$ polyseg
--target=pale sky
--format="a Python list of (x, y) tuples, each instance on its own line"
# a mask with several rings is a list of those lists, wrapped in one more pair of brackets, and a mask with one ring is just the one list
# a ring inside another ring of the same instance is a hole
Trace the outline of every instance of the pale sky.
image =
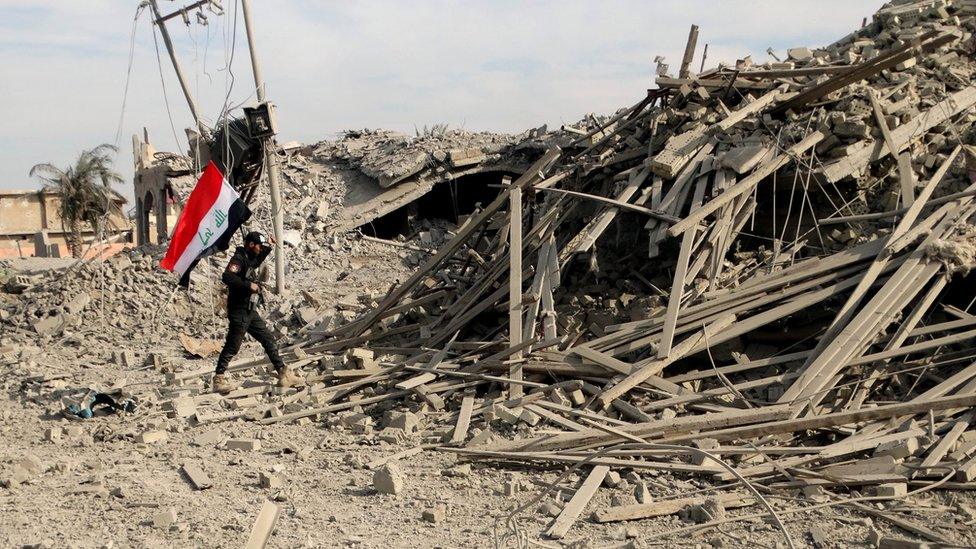
[[(278, 106), (281, 142), (322, 140), (349, 128), (384, 128), (413, 133), (414, 128), (446, 122), (452, 128), (514, 132), (541, 125), (574, 122), (587, 113), (608, 113), (638, 101), (653, 84), (655, 55), (663, 55), (676, 73), (691, 23), (700, 26), (699, 47), (693, 67), (698, 70), (703, 45), (709, 43), (707, 67), (751, 54), (757, 62), (765, 61), (768, 46), (782, 56), (788, 47), (825, 45), (853, 31), (883, 3), (876, 0), (807, 0), (421, 1), (252, 0), (257, 45), (270, 99)], [(27, 188), (39, 186), (27, 176), (32, 164), (48, 161), (65, 167), (82, 149), (116, 141), (136, 0), (0, 0), (0, 188)], [(221, 111), (228, 91), (232, 105), (254, 100), (254, 87), (238, 0), (220, 0), (226, 11), (221, 17), (208, 13), (209, 26), (184, 25), (180, 17), (169, 21), (169, 29), (205, 119), (211, 122)], [(186, 149), (184, 128), (194, 125), (161, 40), (158, 46), (175, 136), (166, 108), (148, 9), (142, 12), (136, 27), (132, 70), (116, 168), (130, 181), (132, 172), (131, 135), (146, 126), (157, 150)], [(167, 14), (193, 1), (159, 0), (160, 10)], [(236, 48), (228, 71), (235, 13), (237, 17)]]

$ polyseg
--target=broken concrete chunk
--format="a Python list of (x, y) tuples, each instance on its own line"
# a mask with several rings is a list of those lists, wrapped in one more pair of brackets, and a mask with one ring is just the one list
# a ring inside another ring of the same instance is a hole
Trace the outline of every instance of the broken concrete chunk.
[(261, 487), (267, 489), (278, 489), (282, 487), (282, 481), (278, 475), (261, 472), (259, 475), (259, 482)]
[(150, 431), (138, 434), (136, 437), (134, 442), (145, 444), (149, 444), (164, 441), (168, 438), (166, 431)]
[(811, 49), (806, 47), (795, 47), (787, 50), (787, 54), (790, 59), (796, 61), (810, 61), (813, 57), (813, 53)]
[(404, 489), (404, 482), (402, 473), (399, 467), (396, 463), (387, 463), (375, 471), (373, 477), (373, 485), (378, 493), (394, 495), (399, 494)]
[(234, 438), (227, 441), (225, 445), (226, 449), (232, 450), (253, 451), (261, 449), (261, 441), (256, 439), (252, 439)]
[(436, 524), (444, 521), (446, 517), (446, 505), (442, 504), (436, 504), (433, 508), (423, 511), (422, 516), (424, 521)]
[(156, 528), (168, 530), (170, 528), (177, 522), (178, 518), (177, 512), (174, 508), (170, 507), (153, 515), (152, 523)]

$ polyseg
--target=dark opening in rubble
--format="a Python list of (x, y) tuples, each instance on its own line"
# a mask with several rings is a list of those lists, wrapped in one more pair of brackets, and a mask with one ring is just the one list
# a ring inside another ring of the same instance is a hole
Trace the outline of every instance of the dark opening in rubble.
[(357, 228), (364, 234), (379, 238), (390, 239), (401, 236), (410, 238), (417, 229), (416, 225), (418, 221), (438, 219), (458, 223), (460, 217), (474, 213), (476, 205), (485, 206), (497, 197), (503, 177), (507, 175), (514, 180), (519, 174), (497, 171), (471, 174), (437, 184), (427, 193), (416, 200)]
[(863, 211), (857, 209), (861, 205), (856, 201), (847, 201), (843, 197), (858, 192), (847, 183), (826, 185), (794, 177), (791, 171), (779, 177), (774, 188), (771, 182), (756, 193), (756, 213), (750, 216), (741, 229), (738, 246), (740, 250), (774, 249), (776, 239), (784, 249), (792, 247), (795, 240), (805, 243), (797, 258), (806, 257), (812, 254), (824, 254), (845, 244), (831, 237), (831, 233), (839, 226), (818, 226), (817, 219), (823, 219), (836, 215), (852, 215)]

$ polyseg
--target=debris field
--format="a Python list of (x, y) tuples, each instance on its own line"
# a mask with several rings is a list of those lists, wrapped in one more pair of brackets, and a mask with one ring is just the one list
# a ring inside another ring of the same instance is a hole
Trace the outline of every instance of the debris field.
[[(449, 175), (450, 170), (487, 162), (514, 173), (489, 186), (491, 197), (450, 223), (422, 226), (411, 242), (347, 232), (349, 219), (335, 221), (340, 202), (320, 203), (311, 186), (300, 212), (288, 221), (295, 251), (311, 243), (333, 258), (366, 248), (385, 249), (392, 267), (341, 297), (323, 298), (318, 280), (294, 281), (302, 289), (276, 303), (287, 363), (307, 376), (307, 387), (281, 392), (270, 383), (264, 357), (238, 359), (228, 370), (245, 383), (228, 396), (209, 392), (211, 362), (172, 359), (174, 351), (141, 353), (156, 385), (118, 388), (169, 419), (169, 428), (204, 436), (220, 425), (241, 424), (265, 431), (289, 424), (346, 433), (365, 443), (394, 447), (366, 464), (371, 493), (395, 497), (413, 482), (400, 466), (433, 454), (454, 464), (442, 473), (451, 478), (513, 470), (498, 490), (515, 501), (494, 511), (491, 528), (475, 544), (528, 547), (595, 543), (601, 527), (618, 547), (658, 543), (762, 543), (772, 546), (829, 546), (819, 512), (867, 519), (868, 543), (882, 548), (975, 545), (973, 509), (952, 498), (976, 487), (976, 177), (976, 1), (890, 2), (860, 29), (824, 48), (791, 48), (781, 60), (759, 64), (750, 59), (693, 74), (698, 29), (694, 27), (677, 77), (659, 63), (657, 86), (631, 107), (550, 131), (543, 128), (517, 140), (475, 134), (451, 153), (443, 142), (411, 147), (386, 135), (371, 149), (356, 135), (289, 154), (286, 176), (301, 181), (317, 156), (354, 162), (383, 189)], [(16, 305), (0, 320), (22, 332), (53, 337), (67, 324)], [(204, 444), (247, 452), (261, 451), (260, 437), (214, 437)], [(413, 518), (434, 525), (452, 521), (449, 503), (435, 500)], [(270, 536), (280, 509), (263, 508), (251, 534)], [(169, 435), (164, 425), (131, 436), (136, 443), (153, 444)], [(213, 484), (206, 472), (189, 467), (182, 472), (197, 490)], [(98, 297), (67, 302), (69, 311), (97, 313)], [(149, 253), (114, 267), (115, 279), (132, 264), (150, 269)], [(280, 487), (280, 475), (263, 471), (257, 482), (266, 490)], [(929, 501), (927, 515), (908, 503)], [(729, 528), (745, 537), (721, 540)], [(121, 303), (108, 314), (129, 315)], [(95, 268), (79, 271), (96, 283)], [(118, 363), (140, 362), (119, 352)], [(313, 272), (315, 259), (298, 272)]]

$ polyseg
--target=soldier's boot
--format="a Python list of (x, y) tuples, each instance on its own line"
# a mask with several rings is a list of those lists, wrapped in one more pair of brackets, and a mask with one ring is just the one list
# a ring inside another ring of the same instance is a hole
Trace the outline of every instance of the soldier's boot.
[(292, 371), (292, 369), (285, 366), (278, 371), (277, 387), (282, 388), (288, 388), (296, 386), (301, 386), (305, 385), (305, 379), (301, 376)]
[(226, 394), (231, 392), (237, 389), (237, 386), (223, 374), (214, 374), (212, 382), (212, 390), (217, 393)]

